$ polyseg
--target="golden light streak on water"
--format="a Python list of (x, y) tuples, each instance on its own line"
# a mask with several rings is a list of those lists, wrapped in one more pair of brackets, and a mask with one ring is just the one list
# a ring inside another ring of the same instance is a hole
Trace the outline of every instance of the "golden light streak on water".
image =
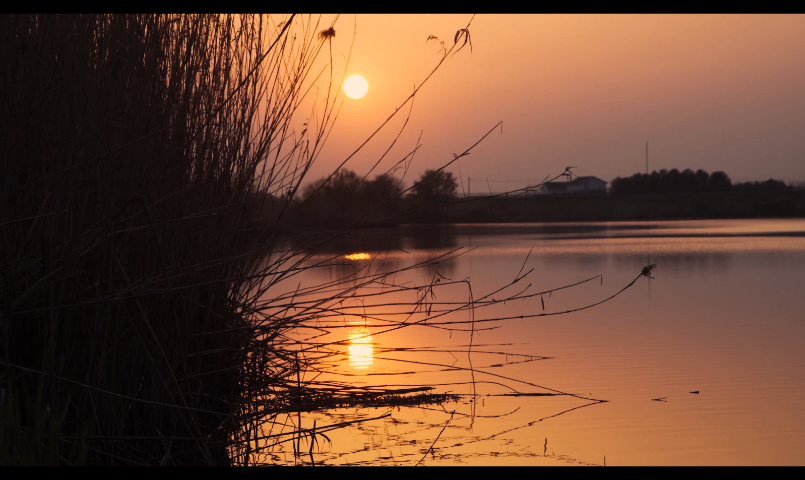
[(355, 254), (346, 255), (345, 258), (349, 260), (366, 260), (371, 258), (371, 256), (367, 253), (353, 253)]
[(372, 365), (373, 359), (373, 341), (368, 329), (364, 327), (353, 329), (349, 336), (349, 343), (348, 350), (350, 365), (356, 369), (367, 369)]

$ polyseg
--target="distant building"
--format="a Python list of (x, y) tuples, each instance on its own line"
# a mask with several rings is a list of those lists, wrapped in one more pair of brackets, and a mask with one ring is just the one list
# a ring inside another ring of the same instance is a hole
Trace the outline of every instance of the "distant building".
[(540, 194), (593, 194), (606, 193), (606, 182), (594, 176), (585, 176), (579, 177), (569, 182), (563, 181), (547, 182), (541, 187)]

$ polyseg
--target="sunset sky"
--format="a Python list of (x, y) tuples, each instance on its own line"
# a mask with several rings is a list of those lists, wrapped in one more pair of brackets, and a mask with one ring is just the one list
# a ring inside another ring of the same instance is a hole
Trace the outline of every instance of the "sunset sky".
[[(805, 181), (805, 38), (805, 15), (477, 15), (470, 26), (473, 50), (466, 49), (448, 60), (416, 97), (411, 120), (397, 145), (379, 168), (390, 166), (412, 149), (421, 131), (423, 144), (406, 178), (409, 182), (425, 169), (439, 167), (472, 144), (501, 120), (504, 134), (494, 133), (460, 163), (462, 178), (472, 177), (473, 191), (487, 190), (486, 178), (495, 192), (519, 188), (574, 165), (579, 175), (595, 175), (607, 181), (645, 170), (645, 141), (649, 141), (649, 168), (725, 170), (735, 182), (773, 178), (789, 181)], [(362, 99), (346, 99), (333, 134), (310, 178), (319, 177), (339, 163), (381, 123), (427, 75), (441, 57), (437, 43), (425, 41), (429, 35), (437, 35), (449, 47), (457, 30), (465, 26), (472, 15), (343, 15), (335, 24), (337, 35), (332, 45), (335, 70), (342, 73), (355, 28), (357, 32), (347, 75), (360, 74), (369, 81), (369, 91)], [(364, 173), (386, 149), (406, 118), (403, 112), (346, 167)], [(321, 60), (329, 61), (326, 48)], [(449, 168), (458, 175), (458, 165)], [(333, 17), (322, 17), (325, 25)]]

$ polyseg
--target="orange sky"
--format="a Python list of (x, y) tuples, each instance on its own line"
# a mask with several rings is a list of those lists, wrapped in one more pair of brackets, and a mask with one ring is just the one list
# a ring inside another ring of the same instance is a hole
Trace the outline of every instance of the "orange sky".
[[(470, 27), (473, 51), (465, 50), (449, 60), (418, 94), (411, 119), (398, 144), (378, 169), (383, 171), (412, 149), (421, 131), (423, 144), (406, 178), (409, 182), (425, 169), (441, 166), (503, 120), (503, 134), (494, 133), (469, 156), (461, 159), (462, 178), (472, 177), (473, 191), (486, 190), (487, 177), (494, 192), (519, 188), (574, 165), (579, 175), (595, 175), (607, 181), (645, 169), (645, 140), (650, 142), (650, 168), (724, 170), (736, 181), (777, 178), (789, 181), (805, 180), (805, 30), (804, 15), (478, 15)], [(359, 101), (347, 98), (332, 136), (309, 179), (317, 178), (342, 161), (409, 95), (441, 58), (436, 45), (425, 41), (431, 33), (451, 44), (456, 30), (465, 26), (471, 15), (347, 15), (338, 18), (333, 49), (335, 70), (342, 73), (357, 19), (355, 46), (347, 74), (361, 74), (369, 81), (369, 93)], [(404, 122), (403, 114), (346, 166), (363, 174), (377, 160)]]

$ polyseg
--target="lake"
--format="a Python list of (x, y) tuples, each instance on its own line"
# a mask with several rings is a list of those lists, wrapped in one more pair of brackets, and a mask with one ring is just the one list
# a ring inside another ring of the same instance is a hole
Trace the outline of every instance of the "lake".
[[(309, 263), (323, 262), (327, 265), (304, 271), (278, 287), (291, 290), (347, 278), (357, 286), (361, 275), (402, 269), (452, 251), (463, 254), (437, 264), (401, 272), (355, 292), (374, 296), (344, 299), (339, 317), (322, 317), (315, 342), (342, 342), (328, 347), (333, 354), (302, 378), (302, 382), (349, 382), (359, 387), (403, 388), (432, 385), (436, 391), (462, 394), (461, 401), (417, 407), (340, 409), (288, 417), (288, 427), (300, 420), (305, 428), (376, 417), (390, 412), (390, 416), (331, 431), (312, 450), (316, 464), (363, 464), (622, 465), (802, 465), (805, 458), (805, 220), (722, 220), (580, 223), (407, 226), (358, 233), (314, 254)], [(302, 440), (298, 457), (288, 443), (276, 446), (261, 458), (267, 463), (309, 463), (309, 445)], [(437, 313), (472, 299), (501, 299), (546, 291), (550, 293), (462, 310), (439, 317)], [(648, 264), (657, 264), (651, 279), (642, 277), (620, 294), (596, 306), (561, 315), (532, 316), (580, 309), (611, 297), (637, 278)], [(404, 317), (405, 306), (427, 296), (418, 314)], [(502, 291), (486, 297), (529, 271), (528, 275)], [(312, 338), (311, 330), (298, 332), (298, 339)], [(417, 324), (393, 330), (401, 321)], [(565, 290), (555, 288), (590, 280)], [(397, 292), (392, 285), (411, 287)]]

